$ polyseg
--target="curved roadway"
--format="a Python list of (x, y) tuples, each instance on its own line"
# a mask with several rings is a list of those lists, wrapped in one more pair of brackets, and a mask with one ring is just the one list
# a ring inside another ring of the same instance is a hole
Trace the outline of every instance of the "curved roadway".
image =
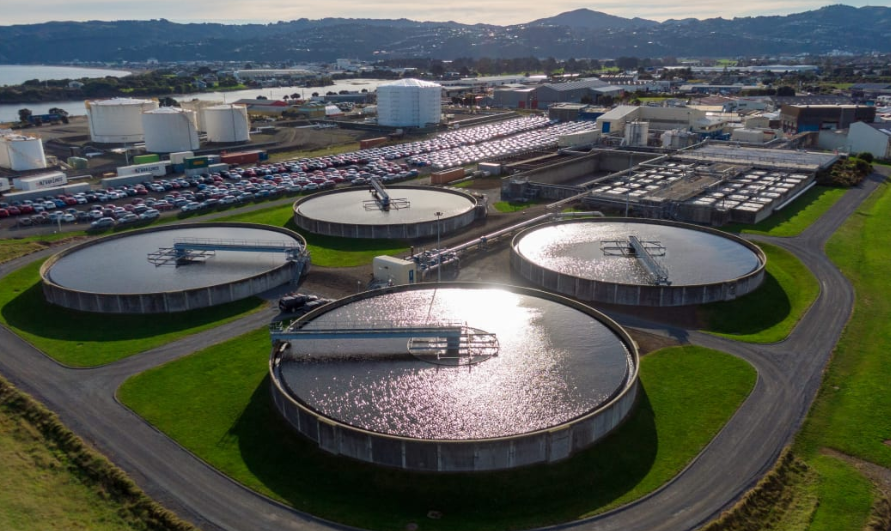
[[(849, 191), (825, 214), (797, 238), (764, 238), (791, 251), (811, 269), (822, 286), (819, 297), (787, 340), (771, 345), (744, 344), (708, 335), (639, 320), (632, 316), (613, 315), (620, 323), (733, 354), (753, 363), (758, 372), (757, 384), (749, 397), (716, 438), (679, 475), (651, 495), (607, 513), (586, 520), (560, 525), (556, 529), (644, 531), (694, 529), (716, 516), (762, 477), (798, 430), (819, 387), (823, 370), (851, 313), (854, 301), (853, 288), (823, 253), (823, 244), (885, 177), (874, 174), (861, 186)], [(0, 373), (58, 413), (64, 423), (121, 467), (153, 498), (205, 530), (311, 530), (350, 529), (301, 513), (248, 490), (210, 467), (117, 402), (114, 392), (127, 378), (211, 344), (218, 343), (267, 324), (272, 316), (260, 311), (227, 326), (207, 331), (102, 367), (78, 370), (60, 365), (4, 327), (0, 327)], [(53, 248), (0, 266), (0, 277), (35, 259), (59, 251)]]

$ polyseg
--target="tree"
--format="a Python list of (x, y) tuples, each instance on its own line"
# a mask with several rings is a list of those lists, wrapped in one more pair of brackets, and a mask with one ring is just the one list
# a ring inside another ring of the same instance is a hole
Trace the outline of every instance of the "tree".
[(782, 86), (777, 88), (776, 93), (777, 96), (795, 96), (795, 89), (790, 86)]
[(31, 110), (26, 108), (21, 108), (23, 109), (19, 109), (18, 114), (20, 123), (21, 122), (28, 122), (31, 116), (32, 116), (32, 112)]
[(262, 95), (259, 95), (255, 98), (258, 100), (265, 100), (269, 99), (267, 97)]

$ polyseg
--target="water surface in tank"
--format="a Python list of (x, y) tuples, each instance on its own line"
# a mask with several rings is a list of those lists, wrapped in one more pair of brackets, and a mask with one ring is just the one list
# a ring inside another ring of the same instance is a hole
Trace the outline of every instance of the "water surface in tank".
[(552, 427), (588, 413), (610, 399), (625, 386), (631, 370), (631, 355), (620, 337), (591, 315), (557, 302), (495, 288), (472, 288), (452, 287), (385, 294), (339, 307), (314, 319), (305, 328), (354, 328), (359, 324), (380, 329), (393, 326), (459, 322), (497, 335), (499, 354), (474, 365), (445, 366), (428, 363), (408, 354), (406, 339), (369, 340), (365, 339), (294, 340), (281, 365), (283, 380), (294, 395), (312, 409), (347, 424), (376, 432), (425, 439), (478, 439), (514, 435)]
[(647, 270), (634, 256), (618, 256), (613, 252), (604, 252), (604, 242), (625, 241), (632, 235), (646, 242), (658, 242), (664, 249), (664, 255), (655, 257), (656, 262), (666, 269), (672, 286), (683, 285), (708, 284), (736, 279), (756, 270), (761, 262), (752, 250), (728, 238), (687, 228), (645, 223), (611, 222), (596, 221), (555, 224), (543, 226), (527, 233), (517, 243), (517, 251), (527, 260), (544, 268), (571, 276), (599, 281), (627, 284), (650, 284), (652, 279)]
[(282, 253), (273, 253), (218, 251), (203, 263), (194, 263), (177, 267), (170, 265), (156, 266), (148, 261), (148, 253), (163, 247), (172, 247), (176, 238), (207, 238), (212, 239), (296, 243), (295, 239), (280, 232), (256, 228), (207, 226), (184, 228), (151, 232), (134, 233), (125, 237), (103, 241), (68, 254), (53, 265), (49, 273), (50, 280), (62, 286), (91, 293), (124, 294), (153, 293), (201, 288), (231, 282), (263, 273), (285, 264), (286, 256)]
[(430, 189), (429, 190), (405, 188), (387, 188), (387, 192), (394, 204), (399, 200), (405, 200), (409, 205), (405, 208), (394, 208), (384, 211), (366, 202), (374, 200), (368, 187), (359, 187), (355, 189), (315, 196), (297, 206), (297, 212), (313, 220), (344, 224), (375, 225), (399, 224), (436, 221), (436, 212), (441, 212), (441, 220), (464, 214), (475, 207), (471, 199), (462, 195)]

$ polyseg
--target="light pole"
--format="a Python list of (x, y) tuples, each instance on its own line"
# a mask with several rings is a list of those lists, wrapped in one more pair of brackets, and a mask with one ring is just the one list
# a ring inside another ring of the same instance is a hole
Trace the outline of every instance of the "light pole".
[(441, 282), (442, 251), (440, 248), (440, 244), (441, 228), (440, 219), (443, 214), (440, 210), (434, 213), (437, 219), (437, 253), (438, 257), (437, 274), (437, 282)]

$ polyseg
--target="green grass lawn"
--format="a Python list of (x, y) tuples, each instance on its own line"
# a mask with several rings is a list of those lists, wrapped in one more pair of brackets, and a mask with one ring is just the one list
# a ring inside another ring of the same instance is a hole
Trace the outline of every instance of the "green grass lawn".
[(891, 437), (891, 365), (888, 361), (888, 353), (891, 349), (891, 286), (886, 271), (891, 260), (891, 232), (887, 229), (891, 218), (891, 193), (886, 182), (873, 195), (841, 228), (827, 245), (827, 253), (851, 281), (856, 291), (856, 304), (854, 313), (838, 344), (818, 397), (797, 442), (798, 448), (806, 455), (814, 455), (824, 446), (891, 468), (891, 447), (886, 443)]
[(46, 303), (40, 286), (39, 269), (43, 261), (37, 261), (4, 277), (0, 286), (0, 321), (20, 336), (63, 364), (79, 367), (101, 365), (145, 351), (198, 332), (218, 326), (264, 308), (262, 299), (252, 298), (194, 311), (147, 316), (141, 315), (112, 315), (74, 311)]
[(850, 465), (838, 459), (825, 455), (818, 455), (809, 459), (809, 463), (818, 473), (817, 496), (818, 501), (807, 531), (858, 531), (865, 528), (875, 497), (875, 489), (871, 482)]
[(702, 305), (697, 312), (709, 332), (736, 340), (758, 343), (768, 343), (782, 340), (789, 334), (819, 294), (819, 284), (807, 268), (792, 254), (778, 247), (762, 243), (758, 243), (767, 256), (767, 273), (761, 286), (753, 292), (736, 300)]
[[(691, 346), (668, 349), (643, 357), (641, 373), (643, 387), (636, 410), (619, 430), (595, 447), (557, 464), (496, 473), (434, 475), (387, 469), (325, 454), (288, 427), (272, 407), (267, 373), (269, 349), (268, 331), (259, 330), (129, 379), (119, 390), (119, 399), (201, 458), (248, 487), (323, 518), (368, 529), (402, 529), (413, 521), (430, 530), (497, 530), (525, 528), (575, 520), (625, 503), (655, 489), (680, 471), (722, 427), (752, 389), (757, 375), (747, 363), (722, 353)], [(426, 517), (429, 510), (441, 511), (442, 519), (433, 520)]]
[(831, 207), (843, 196), (847, 189), (822, 186), (814, 186), (788, 206), (759, 223), (754, 225), (730, 224), (721, 228), (726, 231), (749, 234), (757, 234), (781, 237), (791, 237), (799, 234), (814, 222)]
[(306, 240), (313, 264), (324, 267), (349, 267), (370, 264), (375, 256), (386, 255), (407, 254), (410, 246), (404, 242), (393, 240), (343, 238), (311, 234), (299, 230), (294, 223), (292, 203), (287, 205), (258, 210), (216, 219), (212, 222), (236, 222), (257, 223), (286, 228), (300, 233)]
[(78, 231), (79, 232), (59, 233), (52, 233), (21, 238), (0, 240), (0, 263), (6, 262), (25, 255), (44, 249), (54, 242), (62, 240), (83, 237), (86, 233)]
[(507, 213), (515, 212), (525, 210), (539, 203), (536, 201), (518, 202), (498, 201), (493, 203), (493, 207), (500, 212)]

